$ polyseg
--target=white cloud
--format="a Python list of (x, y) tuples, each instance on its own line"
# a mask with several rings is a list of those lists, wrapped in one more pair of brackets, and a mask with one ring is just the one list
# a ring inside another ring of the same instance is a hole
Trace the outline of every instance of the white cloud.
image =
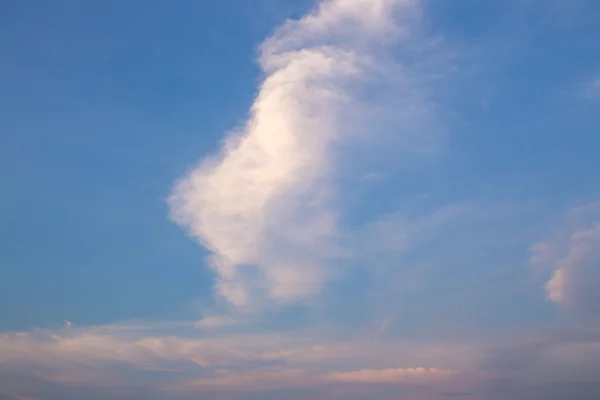
[(565, 225), (554, 237), (551, 241), (540, 243), (532, 247), (531, 262), (535, 265), (541, 265), (553, 270), (552, 274), (545, 287), (548, 299), (572, 311), (600, 313), (600, 294), (598, 290), (600, 286), (600, 204), (595, 203), (575, 209), (568, 213)]
[[(260, 47), (260, 63), (266, 75), (251, 109), (250, 118), (242, 128), (229, 134), (220, 153), (205, 160), (177, 183), (170, 198), (171, 217), (187, 229), (201, 244), (211, 251), (210, 264), (217, 274), (216, 292), (238, 308), (248, 308), (269, 300), (284, 303), (305, 298), (319, 291), (329, 272), (325, 264), (345, 253), (339, 246), (340, 232), (338, 227), (339, 211), (332, 206), (336, 193), (333, 183), (336, 166), (334, 148), (356, 133), (345, 128), (344, 121), (360, 113), (359, 101), (351, 95), (357, 84), (385, 70), (377, 52), (395, 40), (409, 41), (417, 20), (420, 2), (411, 0), (329, 0), (321, 3), (315, 11), (296, 21), (289, 21)], [(404, 103), (412, 108), (403, 122), (408, 127), (427, 113), (422, 94), (414, 86), (407, 67), (394, 77), (402, 76)], [(369, 129), (359, 132), (370, 140), (377, 140), (375, 130)]]
[(556, 303), (561, 304), (565, 303), (566, 299), (565, 269), (559, 268), (553, 272), (551, 279), (547, 282), (546, 286), (546, 290), (548, 299)]

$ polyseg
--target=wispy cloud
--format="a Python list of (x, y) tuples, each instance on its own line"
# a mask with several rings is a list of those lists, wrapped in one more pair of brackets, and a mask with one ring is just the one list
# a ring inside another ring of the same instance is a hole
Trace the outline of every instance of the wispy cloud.
[(383, 333), (386, 329), (390, 323), (391, 322), (391, 318), (387, 318), (381, 325), (378, 330), (377, 333), (379, 335)]
[(329, 274), (327, 263), (343, 255), (339, 225), (340, 210), (335, 208), (336, 188), (332, 181), (337, 167), (335, 149), (361, 135), (371, 141), (377, 141), (377, 133), (374, 129), (354, 130), (345, 121), (363, 113), (357, 93), (361, 84), (377, 79), (402, 85), (403, 104), (407, 105), (402, 122), (406, 130), (427, 115), (424, 94), (418, 90), (408, 68), (396, 67), (394, 74), (386, 75), (385, 48), (392, 43), (414, 44), (421, 5), (417, 0), (329, 0), (320, 3), (315, 10), (301, 19), (287, 22), (261, 45), (259, 61), (265, 75), (246, 124), (228, 135), (219, 153), (204, 160), (177, 183), (170, 198), (172, 218), (187, 229), (204, 246), (212, 252), (209, 262), (217, 274), (216, 292), (237, 308), (248, 308), (266, 301), (285, 303), (305, 298), (319, 291)]
[(232, 318), (224, 316), (208, 316), (196, 322), (195, 326), (200, 329), (216, 329), (231, 326), (237, 325), (239, 322)]
[(386, 383), (413, 382), (446, 379), (453, 375), (453, 371), (434, 369), (436, 368), (402, 368), (400, 369), (368, 370), (362, 370), (331, 374), (327, 376), (328, 379), (340, 382), (365, 383)]
[[(146, 328), (138, 326), (108, 326), (74, 330), (21, 332), (0, 335), (0, 375), (9, 370), (12, 375), (11, 395), (35, 396), (37, 384), (20, 384), (16, 377), (26, 377), (68, 388), (89, 388), (112, 387), (114, 397), (128, 387), (146, 387), (169, 398), (189, 398), (206, 395), (216, 390), (236, 398), (236, 393), (265, 393), (272, 390), (311, 389), (330, 393), (357, 389), (366, 390), (364, 398), (384, 398), (411, 387), (417, 397), (429, 394), (436, 398), (440, 392), (475, 393), (482, 399), (495, 399), (492, 385), (500, 379), (521, 391), (528, 385), (566, 384), (580, 380), (592, 382), (600, 366), (600, 331), (574, 331), (556, 335), (522, 334), (514, 338), (490, 338), (481, 342), (389, 339), (376, 341), (353, 338), (342, 340), (326, 339), (321, 331), (300, 331), (284, 333), (243, 333), (197, 337), (183, 335), (180, 326), (173, 326), (159, 334), (151, 333), (156, 329), (150, 325)], [(577, 371), (577, 366), (585, 368), (585, 372)]]
[(600, 97), (600, 77), (598, 77), (590, 82), (587, 87), (585, 93), (588, 97), (593, 98), (595, 98)]
[[(399, 341), (377, 342), (354, 339), (333, 341), (325, 339), (318, 331), (301, 331), (286, 333), (240, 333), (224, 335), (207, 335), (201, 338), (183, 335), (180, 326), (173, 326), (161, 334), (152, 333), (152, 325), (145, 330), (137, 326), (108, 326), (84, 329), (65, 329), (58, 331), (38, 331), (0, 334), (0, 368), (8, 368), (15, 373), (67, 386), (119, 386), (146, 382), (143, 372), (166, 373), (156, 387), (175, 392), (195, 392), (217, 387), (229, 389), (244, 387), (262, 391), (268, 388), (305, 387), (347, 381), (351, 375), (358, 375), (362, 382), (382, 383), (418, 381), (441, 378), (447, 368), (461, 366), (461, 361), (452, 359), (465, 352), (461, 345), (452, 346)], [(402, 359), (397, 358), (398, 351), (404, 355)], [(115, 365), (119, 367), (119, 373), (114, 372)], [(357, 370), (355, 366), (371, 368)], [(376, 366), (387, 367), (380, 370)]]

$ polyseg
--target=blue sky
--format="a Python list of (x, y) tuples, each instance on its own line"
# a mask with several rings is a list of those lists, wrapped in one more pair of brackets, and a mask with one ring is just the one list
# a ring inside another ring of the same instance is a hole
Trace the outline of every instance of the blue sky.
[(427, 400), (453, 397), (473, 399), (598, 398), (600, 369), (600, 84), (600, 5), (593, 0), (425, 1), (416, 0), (236, 1), (133, 1), (61, 2), (10, 1), (0, 6), (0, 168), (0, 386), (0, 400), (89, 398), (190, 399), (314, 398)]

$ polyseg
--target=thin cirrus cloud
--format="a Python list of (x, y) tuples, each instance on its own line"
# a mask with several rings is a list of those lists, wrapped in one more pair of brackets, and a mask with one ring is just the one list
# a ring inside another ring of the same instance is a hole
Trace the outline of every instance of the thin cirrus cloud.
[(446, 379), (453, 375), (453, 371), (445, 370), (441, 370), (433, 368), (402, 368), (398, 369), (390, 369), (378, 370), (368, 369), (339, 373), (335, 373), (328, 376), (328, 379), (339, 382), (366, 383), (386, 383), (413, 382)]
[[(353, 376), (361, 383), (397, 383), (439, 381), (449, 378), (452, 374), (451, 367), (465, 367), (456, 361), (461, 353), (464, 362), (465, 347), (460, 345), (443, 345), (396, 341), (379, 343), (360, 340), (326, 341), (319, 332), (304, 331), (284, 334), (276, 333), (238, 333), (227, 335), (209, 335), (203, 338), (172, 334), (182, 327), (174, 325), (161, 335), (134, 325), (0, 334), (0, 376), (7, 369), (13, 372), (61, 385), (95, 387), (109, 385), (119, 387), (147, 382), (148, 378), (144, 373), (163, 373), (157, 381), (155, 376), (152, 381), (156, 388), (171, 393), (200, 393), (213, 388), (265, 390), (271, 388), (306, 387), (346, 382)], [(390, 349), (404, 353), (403, 360), (399, 360), (390, 353)], [(429, 367), (435, 362), (444, 368)]]
[(585, 93), (588, 97), (592, 98), (596, 98), (600, 97), (600, 77), (597, 77), (588, 84)]
[(200, 320), (195, 323), (195, 327), (201, 329), (216, 329), (228, 327), (237, 325), (239, 322), (232, 318), (224, 316), (208, 316)]
[[(186, 336), (181, 333), (181, 326), (171, 326), (161, 333), (153, 332), (154, 327), (137, 325), (109, 326), (94, 328), (0, 334), (0, 376), (7, 385), (4, 392), (31, 398), (60, 398), (56, 393), (73, 391), (83, 387), (90, 395), (95, 389), (111, 387), (114, 395), (134, 390), (131, 398), (149, 398), (139, 388), (150, 389), (153, 394), (150, 398), (173, 398), (190, 399), (199, 396), (219, 398), (215, 393), (241, 399), (250, 394), (264, 396), (273, 391), (288, 390), (287, 394), (293, 396), (294, 390), (317, 390), (326, 398), (331, 398), (327, 394), (343, 392), (346, 399), (352, 393), (363, 392), (362, 398), (385, 398), (409, 390), (418, 398), (445, 399), (444, 393), (471, 393), (483, 399), (502, 398), (503, 390), (512, 389), (516, 398), (527, 398), (526, 393), (533, 388), (547, 392), (577, 383), (594, 382), (600, 362), (600, 334), (598, 330), (566, 331), (561, 334), (520, 333), (517, 337), (489, 338), (484, 341), (414, 340), (368, 340), (357, 338), (342, 340), (327, 340), (320, 331), (300, 331), (284, 333), (240, 333), (202, 337)], [(25, 376), (38, 382), (34, 385), (6, 377)], [(40, 382), (58, 386), (46, 390)]]
[[(388, 44), (401, 42), (409, 46), (416, 41), (421, 3), (413, 0), (330, 0), (321, 3), (313, 12), (298, 20), (287, 22), (261, 45), (259, 61), (265, 75), (245, 126), (228, 134), (220, 152), (205, 159), (177, 183), (170, 197), (171, 218), (187, 229), (189, 233), (211, 252), (209, 263), (217, 275), (216, 292), (234, 306), (244, 309), (269, 301), (281, 304), (304, 299), (318, 292), (329, 275), (332, 262), (347, 255), (348, 249), (342, 246), (342, 234), (339, 228), (341, 210), (333, 206), (337, 193), (332, 181), (337, 167), (335, 148), (361, 137), (377, 142), (376, 129), (352, 129), (343, 122), (364, 111), (356, 95), (361, 85), (374, 79), (389, 80), (385, 73), (386, 63), (378, 60)], [(414, 108), (402, 123), (413, 126), (428, 113), (422, 93), (414, 88), (409, 74), (405, 71), (402, 79), (404, 102)]]

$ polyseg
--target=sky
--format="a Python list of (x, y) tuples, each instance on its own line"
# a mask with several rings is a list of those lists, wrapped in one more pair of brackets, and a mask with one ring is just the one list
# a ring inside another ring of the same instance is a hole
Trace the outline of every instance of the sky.
[(600, 3), (594, 0), (242, 0), (8, 1), (0, 3), (0, 306), (0, 400), (109, 399), (188, 400), (304, 399), (396, 400), (600, 399), (600, 21)]

